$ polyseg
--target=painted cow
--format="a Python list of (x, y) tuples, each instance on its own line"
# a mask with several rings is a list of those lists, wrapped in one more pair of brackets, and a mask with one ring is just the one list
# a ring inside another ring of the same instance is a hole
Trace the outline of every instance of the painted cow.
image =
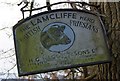
[(55, 45), (60, 45), (58, 44), (65, 45), (66, 45), (70, 43), (71, 41), (65, 33), (64, 34), (65, 27), (63, 24), (62, 26), (56, 25), (52, 25), (48, 30), (41, 33), (41, 42), (44, 47), (48, 49), (52, 46)]

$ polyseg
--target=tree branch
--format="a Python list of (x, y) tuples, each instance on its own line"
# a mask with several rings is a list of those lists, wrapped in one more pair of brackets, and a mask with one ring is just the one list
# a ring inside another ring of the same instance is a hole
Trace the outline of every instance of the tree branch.
[(0, 60), (9, 58), (15, 55), (16, 54), (13, 54), (2, 58), (0, 58)]
[(0, 30), (4, 30), (10, 27), (3, 27), (5, 28), (1, 28)]
[(12, 48), (6, 51), (4, 51), (0, 54), (4, 54), (14, 49), (15, 48)]
[(18, 64), (15, 64), (12, 68), (7, 71), (9, 73), (13, 68), (14, 70), (14, 67)]

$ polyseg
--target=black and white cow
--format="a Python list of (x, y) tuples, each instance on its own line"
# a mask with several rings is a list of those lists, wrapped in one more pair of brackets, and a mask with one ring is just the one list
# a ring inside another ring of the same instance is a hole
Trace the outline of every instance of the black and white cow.
[(60, 26), (56, 24), (57, 25), (52, 25), (48, 30), (41, 33), (41, 42), (44, 47), (48, 49), (52, 46), (55, 45), (60, 45), (58, 44), (65, 45), (66, 45), (70, 43), (71, 41), (68, 37), (64, 32), (65, 28), (65, 26), (63, 25)]

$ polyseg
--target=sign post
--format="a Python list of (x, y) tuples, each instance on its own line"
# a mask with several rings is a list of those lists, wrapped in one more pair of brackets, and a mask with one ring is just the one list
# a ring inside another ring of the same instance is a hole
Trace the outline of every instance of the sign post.
[(80, 10), (64, 9), (60, 9), (58, 10), (54, 10), (47, 12), (40, 13), (31, 17), (30, 17), (19, 23), (15, 25), (13, 29), (15, 45), (17, 60), (19, 75), (19, 76), (31, 74), (53, 71), (63, 69), (78, 67), (83, 66), (96, 64), (109, 62), (110, 60), (109, 52), (108, 51), (103, 29), (100, 21), (97, 15), (93, 14), (94, 13), (87, 12)]

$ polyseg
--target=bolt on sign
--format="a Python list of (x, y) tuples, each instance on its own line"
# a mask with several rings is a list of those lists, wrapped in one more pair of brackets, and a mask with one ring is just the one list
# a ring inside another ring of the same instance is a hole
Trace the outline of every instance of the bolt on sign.
[(19, 76), (27, 75), (30, 74), (34, 74), (38, 73), (47, 72), (64, 69), (77, 67), (102, 63), (105, 63), (110, 61), (110, 56), (108, 51), (103, 28), (98, 16), (92, 13), (80, 10), (64, 9), (60, 9), (58, 10), (54, 10), (47, 12), (43, 12), (35, 15), (17, 23), (13, 28), (15, 47), (16, 51), (17, 61)]

